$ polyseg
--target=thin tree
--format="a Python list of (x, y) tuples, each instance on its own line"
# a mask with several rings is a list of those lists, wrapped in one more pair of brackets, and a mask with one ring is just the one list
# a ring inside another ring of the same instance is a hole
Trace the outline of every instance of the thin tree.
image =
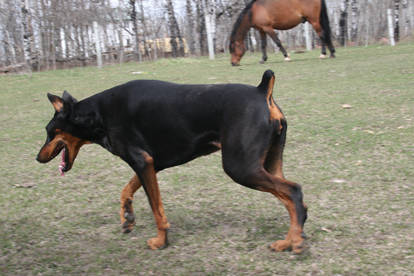
[(204, 12), (204, 16), (207, 34), (207, 40), (209, 56), (210, 60), (215, 58), (214, 51), (215, 53), (214, 41), (215, 13), (215, 4), (214, 2), (209, 4), (204, 1), (205, 0), (202, 1), (202, 5)]
[(356, 42), (357, 41), (358, 31), (358, 11), (357, 0), (351, 0), (351, 40), (352, 42)]
[(149, 53), (149, 49), (147, 43), (147, 32), (148, 34), (147, 27), (145, 17), (143, 4), (143, 0), (139, 0), (140, 14), (140, 21), (142, 25), (143, 29), (143, 40), (145, 55), (146, 57), (151, 58)]
[(31, 21), (31, 16), (29, 13), (29, 1), (27, 0), (21, 0), (22, 23), (23, 35), (23, 49), (25, 62), (27, 66), (27, 68), (31, 73), (32, 69), (32, 65), (33, 43), (33, 33)]
[(394, 0), (394, 37), (396, 42), (398, 42), (400, 38), (400, 26), (399, 22), (400, 10), (400, 0)]
[(349, 0), (343, 0), (341, 4), (340, 18), (339, 22), (340, 32), (340, 44), (343, 46), (345, 46), (347, 38), (348, 30), (348, 20), (347, 22), (348, 16), (348, 8)]
[(167, 0), (167, 7), (168, 17), (170, 36), (170, 41), (172, 49), (172, 55), (173, 57), (184, 56), (184, 45), (180, 31), (175, 15), (174, 9), (173, 5), (172, 0)]
[(197, 33), (199, 34), (199, 38), (198, 43), (199, 41), (199, 47), (200, 55), (204, 55), (207, 51), (206, 34), (206, 29), (204, 17), (204, 11), (202, 7), (202, 0), (195, 0), (196, 2), (197, 25)]
[(186, 0), (186, 15), (188, 30), (188, 39), (189, 49), (191, 54), (195, 54), (195, 40), (194, 21), (193, 9), (192, 7), (191, 0)]
[(142, 61), (142, 57), (140, 49), (140, 45), (139, 38), (137, 21), (136, 2), (135, 0), (129, 0), (130, 10), (130, 17), (132, 24), (133, 28), (133, 32), (135, 40), (134, 50), (136, 57), (140, 63)]

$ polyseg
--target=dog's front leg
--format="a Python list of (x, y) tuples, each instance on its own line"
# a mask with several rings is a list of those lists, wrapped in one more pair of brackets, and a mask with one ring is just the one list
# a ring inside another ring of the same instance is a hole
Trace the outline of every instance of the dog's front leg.
[(137, 175), (134, 175), (129, 182), (123, 189), (121, 195), (121, 209), (120, 211), (121, 225), (124, 233), (128, 233), (132, 231), (133, 227), (135, 224), (135, 218), (132, 204), (133, 200), (133, 196), (136, 191), (141, 187), (141, 183)]
[(154, 166), (154, 161), (152, 157), (146, 152), (142, 151), (140, 154), (140, 158), (142, 162), (136, 162), (131, 164), (138, 176), (145, 191), (155, 218), (156, 223), (157, 227), (157, 236), (147, 241), (148, 245), (151, 249), (162, 249), (168, 246), (167, 232), (170, 225), (169, 224), (165, 215), (158, 184), (156, 176), (156, 172)]

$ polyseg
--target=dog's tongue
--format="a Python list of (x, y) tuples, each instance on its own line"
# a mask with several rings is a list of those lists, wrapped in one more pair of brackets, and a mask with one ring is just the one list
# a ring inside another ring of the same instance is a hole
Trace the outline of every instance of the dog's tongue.
[(62, 177), (63, 175), (64, 177), (64, 173), (63, 169), (64, 169), (66, 165), (65, 160), (65, 147), (62, 151), (61, 160), (61, 162), (59, 166), (59, 171)]

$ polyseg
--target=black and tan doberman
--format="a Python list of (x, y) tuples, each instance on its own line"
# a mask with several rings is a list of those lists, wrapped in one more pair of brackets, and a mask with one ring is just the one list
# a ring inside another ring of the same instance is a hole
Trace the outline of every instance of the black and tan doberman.
[(286, 137), (287, 125), (284, 115), (276, 104), (272, 95), (275, 78), (274, 73), (269, 70), (264, 73), (261, 83), (257, 87), (239, 84), (185, 85), (153, 80), (136, 80), (120, 85), (79, 101), (65, 91), (62, 97), (47, 94), (55, 110), (54, 116), (47, 126), (47, 140), (37, 156), (39, 162), (46, 163), (62, 152), (61, 172), (66, 172), (70, 170), (81, 146), (90, 143), (97, 143), (129, 164), (135, 173), (131, 180), (124, 188), (121, 195), (121, 223), (124, 232), (129, 232), (133, 229), (135, 218), (132, 205), (134, 193), (142, 186), (147, 196), (155, 218), (158, 232), (156, 237), (148, 240), (148, 246), (154, 250), (168, 246), (167, 233), (169, 226), (164, 210), (157, 181), (156, 173), (164, 169), (182, 164), (198, 157), (221, 150), (224, 171), (236, 182), (247, 187), (272, 194), (282, 201), (290, 214), (290, 228), (286, 237), (273, 243), (270, 247), (277, 251), (290, 249), (298, 253), (303, 250), (303, 228), (307, 215), (307, 209), (303, 202), (300, 185), (285, 179), (282, 170), (282, 156)]

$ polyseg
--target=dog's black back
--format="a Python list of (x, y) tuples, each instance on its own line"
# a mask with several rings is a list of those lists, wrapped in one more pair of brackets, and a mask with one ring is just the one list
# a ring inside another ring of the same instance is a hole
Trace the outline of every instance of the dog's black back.
[[(74, 108), (75, 112), (93, 118), (93, 124), (89, 126), (98, 129), (102, 128), (109, 137), (100, 137), (93, 142), (100, 144), (115, 154), (122, 156), (131, 148), (139, 146), (153, 157), (156, 169), (160, 170), (187, 162), (201, 155), (207, 154), (219, 149), (217, 145), (224, 142), (222, 138), (226, 137), (226, 133), (235, 132), (242, 137), (251, 136), (261, 124), (270, 124), (269, 117), (269, 111), (266, 101), (266, 91), (258, 87), (236, 84), (208, 85), (184, 85), (152, 80), (136, 80), (110, 89), (95, 95), (76, 104)], [(253, 132), (245, 136), (243, 132)]]

